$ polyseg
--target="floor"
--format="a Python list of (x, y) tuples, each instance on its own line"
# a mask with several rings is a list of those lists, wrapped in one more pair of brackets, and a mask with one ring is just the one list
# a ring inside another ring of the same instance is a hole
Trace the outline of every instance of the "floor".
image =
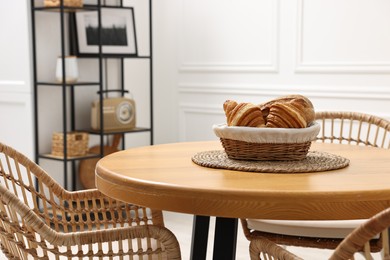
[[(166, 227), (172, 231), (176, 236), (179, 242), (182, 254), (182, 259), (186, 260), (190, 259), (191, 242), (192, 224), (193, 217), (192, 215), (169, 212), (164, 211), (164, 215), (165, 223)], [(304, 259), (317, 260), (328, 259), (332, 251), (330, 250), (322, 250), (305, 248), (289, 247), (287, 249), (293, 252)], [(237, 249), (236, 260), (246, 260), (250, 259), (249, 254), (249, 242), (245, 237), (243, 233), (242, 229), (239, 222), (239, 227), (237, 241)], [(213, 239), (213, 230), (215, 223), (215, 219), (211, 217), (210, 227), (207, 256), (207, 260), (212, 260), (212, 251), (213, 247), (212, 243)], [(379, 255), (374, 255), (374, 259), (381, 259)], [(355, 259), (364, 259), (362, 256), (358, 255)]]

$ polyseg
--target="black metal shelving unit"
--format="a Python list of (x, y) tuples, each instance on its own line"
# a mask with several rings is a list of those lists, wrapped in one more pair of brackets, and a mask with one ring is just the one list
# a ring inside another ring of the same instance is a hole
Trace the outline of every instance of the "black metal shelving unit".
[[(150, 132), (150, 145), (154, 144), (153, 135), (153, 65), (152, 40), (152, 0), (147, 0), (149, 5), (149, 56), (131, 55), (107, 55), (102, 53), (101, 28), (101, 8), (108, 7), (124, 7), (122, 0), (118, 6), (109, 6), (101, 4), (101, 0), (97, 0), (96, 5), (88, 5), (81, 7), (65, 7), (62, 0), (60, 7), (51, 7), (35, 6), (35, 0), (31, 0), (32, 47), (33, 69), (33, 94), (35, 153), (35, 161), (39, 164), (41, 159), (53, 160), (63, 163), (63, 176), (65, 189), (69, 189), (68, 178), (69, 169), (72, 175), (72, 190), (76, 189), (76, 177), (77, 175), (76, 162), (80, 160), (95, 158), (99, 158), (103, 156), (103, 148), (105, 144), (105, 137), (115, 134), (122, 134), (122, 149), (125, 149), (125, 134), (129, 133)], [(100, 130), (82, 129), (77, 129), (75, 121), (76, 117), (75, 108), (75, 89), (82, 87), (91, 87), (91, 94), (97, 91), (101, 105), (105, 96), (103, 86), (103, 61), (106, 59), (120, 59), (120, 79), (121, 85), (119, 90), (124, 96), (124, 59), (149, 59), (149, 80), (150, 102), (150, 127), (137, 127), (133, 129), (125, 131), (103, 131), (103, 107), (100, 105)], [(78, 131), (86, 132), (92, 135), (98, 135), (100, 138), (100, 154), (88, 154), (84, 156), (73, 157), (69, 157), (67, 153), (67, 138), (64, 134), (64, 157), (59, 157), (53, 156), (48, 153), (42, 153), (40, 149), (39, 130), (39, 113), (38, 104), (39, 100), (38, 89), (46, 86), (57, 87), (62, 90), (62, 127), (63, 133)], [(73, 38), (75, 34), (71, 16), (84, 11), (95, 11), (98, 13), (99, 35), (99, 49), (97, 57), (80, 56), (79, 58), (98, 59), (98, 81), (67, 83), (65, 81), (66, 76), (65, 57), (67, 55), (65, 47), (66, 40), (69, 42), (69, 54), (74, 54), (74, 46), (72, 47)], [(35, 16), (39, 13), (44, 13), (46, 12), (54, 12), (58, 14), (60, 21), (61, 53), (62, 61), (62, 73), (63, 79), (61, 83), (55, 82), (39, 81), (37, 74), (38, 65), (37, 60), (36, 31)], [(68, 37), (66, 34), (65, 17), (68, 16), (69, 24), (68, 28), (70, 31)], [(71, 168), (67, 168), (69, 163)], [(70, 107), (67, 106), (69, 101)]]

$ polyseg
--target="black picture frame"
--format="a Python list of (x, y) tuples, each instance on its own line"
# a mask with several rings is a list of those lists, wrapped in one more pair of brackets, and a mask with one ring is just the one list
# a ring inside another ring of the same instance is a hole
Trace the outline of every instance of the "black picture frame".
[(102, 43), (102, 56), (120, 56), (124, 57), (129, 56), (137, 56), (138, 54), (136, 31), (134, 10), (133, 7), (101, 7), (101, 40), (98, 36), (99, 26), (98, 15), (98, 11), (94, 10), (90, 11), (77, 12), (74, 17), (74, 24), (76, 44), (76, 55), (80, 57), (99, 57), (99, 43)]

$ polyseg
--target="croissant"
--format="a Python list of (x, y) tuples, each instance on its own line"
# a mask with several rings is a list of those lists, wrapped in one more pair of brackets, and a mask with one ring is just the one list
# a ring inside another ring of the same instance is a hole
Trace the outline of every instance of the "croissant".
[(276, 103), (279, 103), (288, 104), (294, 107), (294, 109), (298, 111), (300, 115), (302, 115), (305, 120), (307, 125), (314, 121), (315, 117), (315, 113), (313, 105), (309, 99), (304, 96), (300, 95), (286, 95), (288, 96), (283, 96), (272, 100), (263, 104), (259, 105), (261, 109), (263, 112), (264, 117), (266, 117), (268, 122), (268, 116), (270, 112), (271, 107)]
[(265, 123), (262, 112), (259, 107), (253, 104), (249, 103), (239, 103), (239, 105), (236, 101), (228, 100), (223, 104), (223, 106), (227, 119), (228, 126), (237, 126), (260, 127), (265, 127)]
[(302, 115), (300, 110), (295, 106), (290, 103), (286, 103), (276, 102), (271, 105), (269, 109), (269, 113), (267, 119), (266, 127), (281, 128), (303, 128), (307, 127), (307, 123), (304, 115)]

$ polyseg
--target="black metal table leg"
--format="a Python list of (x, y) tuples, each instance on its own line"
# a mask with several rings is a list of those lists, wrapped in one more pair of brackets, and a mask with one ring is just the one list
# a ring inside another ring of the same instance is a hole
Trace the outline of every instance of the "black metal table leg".
[(193, 260), (199, 260), (206, 259), (207, 249), (208, 237), (210, 218), (209, 216), (194, 216), (193, 223), (192, 241), (191, 246), (191, 254), (190, 259)]
[(236, 254), (237, 231), (238, 227), (238, 220), (233, 218), (228, 218), (216, 217), (215, 236), (214, 240), (213, 259), (216, 260), (235, 260)]

